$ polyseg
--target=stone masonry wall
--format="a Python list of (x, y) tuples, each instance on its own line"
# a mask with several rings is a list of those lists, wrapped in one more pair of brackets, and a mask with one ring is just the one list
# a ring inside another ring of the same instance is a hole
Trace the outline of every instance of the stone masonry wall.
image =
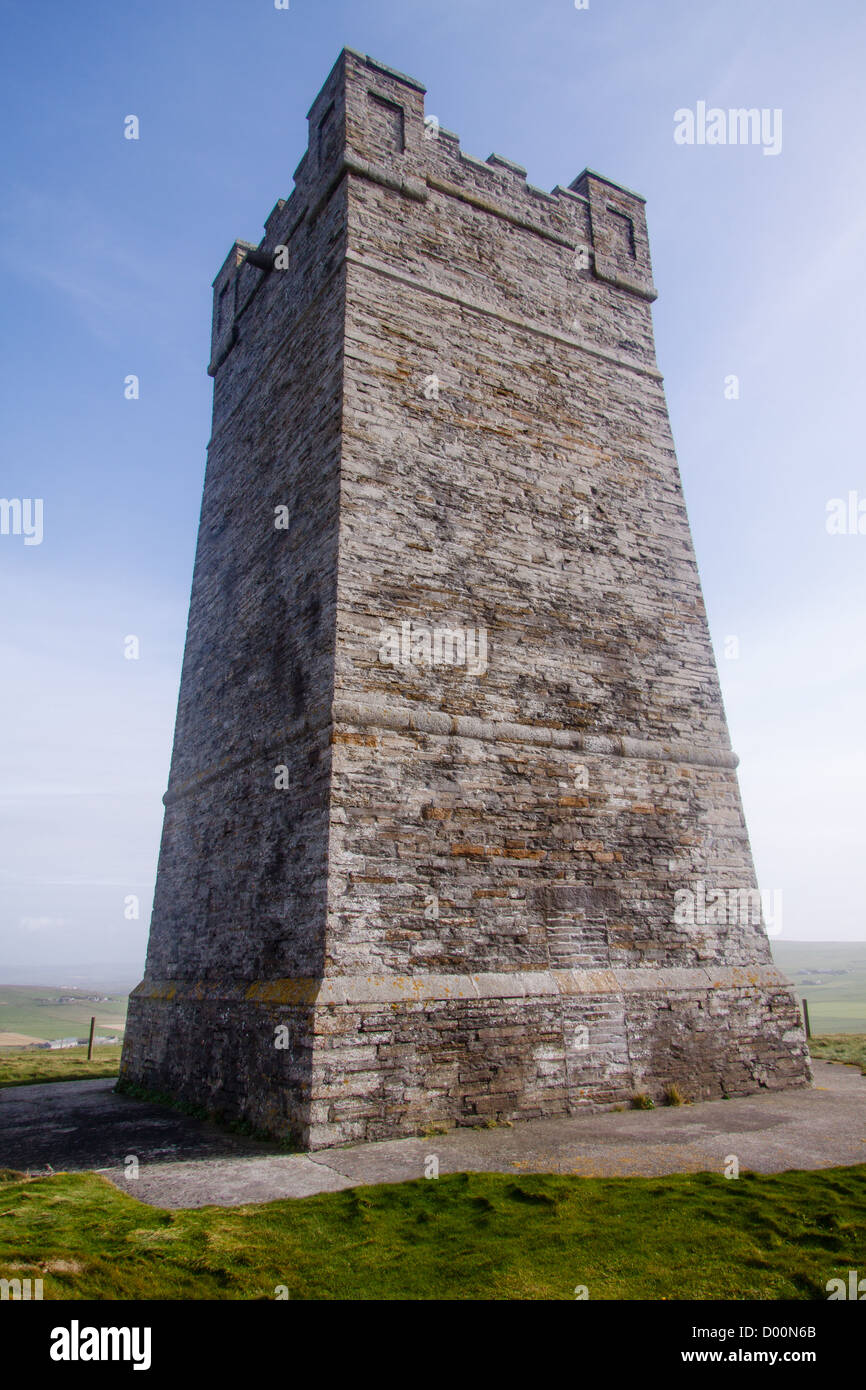
[[(347, 144), (360, 172), (349, 171), (347, 303), (329, 900), (326, 973), (383, 981), (404, 974), (426, 998), (356, 1015), (319, 1002), (312, 1127), (322, 1140), (410, 1131), (431, 1107), (440, 1121), (466, 1123), (621, 1101), (643, 1085), (709, 1095), (804, 1079), (806, 1062), (796, 1004), (775, 971), (757, 910), (685, 925), (675, 920), (675, 891), (696, 882), (748, 896), (756, 882), (652, 334), (653, 284), (642, 199), (589, 173), (549, 195), (526, 184), (525, 171), (496, 155), (485, 164), (462, 153), (455, 135), (425, 125), (423, 92), (357, 60), (347, 66)], [(486, 631), (487, 668), (382, 663), (381, 633), (403, 626)], [(453, 1002), (437, 980), (487, 978), (500, 997)], [(576, 971), (579, 993), (561, 995), (561, 971)], [(552, 971), (559, 982), (552, 995), (531, 996)], [(381, 102), (401, 109), (401, 118), (382, 124)], [(608, 971), (606, 992), (588, 992), (598, 971)]]

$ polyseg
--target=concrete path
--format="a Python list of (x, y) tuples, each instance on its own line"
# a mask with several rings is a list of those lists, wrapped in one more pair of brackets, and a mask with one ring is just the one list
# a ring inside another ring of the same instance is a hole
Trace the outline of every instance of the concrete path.
[[(395, 1140), (319, 1151), (312, 1155), (287, 1155), (274, 1146), (241, 1139), (168, 1110), (113, 1095), (111, 1081), (77, 1082), (0, 1090), (0, 1166), (36, 1169), (49, 1162), (55, 1169), (97, 1168), (122, 1189), (146, 1203), (165, 1208), (248, 1204), (424, 1176), (427, 1157), (436, 1156), (440, 1173), (459, 1171), (551, 1172), (589, 1176), (657, 1175), (702, 1170), (722, 1172), (729, 1155), (737, 1156), (741, 1169), (771, 1172), (866, 1163), (866, 1081), (855, 1067), (815, 1062), (815, 1088), (647, 1111), (606, 1112), (491, 1129), (461, 1129), (430, 1138)], [(122, 1160), (131, 1153), (139, 1158), (139, 1178), (126, 1180)]]

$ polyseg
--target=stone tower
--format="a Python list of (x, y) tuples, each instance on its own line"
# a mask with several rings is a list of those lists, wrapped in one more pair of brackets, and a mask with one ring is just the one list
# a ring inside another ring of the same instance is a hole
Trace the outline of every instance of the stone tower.
[(653, 289), (643, 198), (590, 171), (546, 194), (507, 158), (474, 159), (425, 111), (423, 86), (369, 58), (346, 49), (309, 112), (309, 142), (290, 197), (273, 208), (260, 246), (236, 242), (214, 283), (214, 412), (146, 975), (132, 996), (121, 1076), (315, 1147), (417, 1132), (423, 1127), (572, 1113), (676, 1086), (695, 1099), (807, 1083), (810, 1066), (795, 998), (771, 962), (652, 334)]

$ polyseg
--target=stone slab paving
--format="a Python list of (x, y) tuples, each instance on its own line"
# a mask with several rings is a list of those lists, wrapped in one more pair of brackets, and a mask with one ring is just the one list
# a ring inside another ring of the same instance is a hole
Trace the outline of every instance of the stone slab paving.
[[(815, 1087), (650, 1111), (605, 1112), (490, 1129), (459, 1129), (443, 1135), (340, 1147), (305, 1155), (284, 1153), (278, 1146), (242, 1138), (169, 1109), (114, 1095), (112, 1081), (71, 1082), (0, 1090), (0, 1166), (34, 1171), (95, 1169), (143, 1202), (166, 1208), (248, 1204), (423, 1177), (426, 1158), (435, 1154), (441, 1171), (551, 1172), (587, 1176), (649, 1176), (692, 1171), (722, 1171), (729, 1155), (735, 1154), (742, 1169), (768, 1172), (866, 1164), (866, 1081), (854, 1067), (815, 1062)], [(126, 1180), (123, 1161), (131, 1153), (139, 1158), (139, 1179)]]

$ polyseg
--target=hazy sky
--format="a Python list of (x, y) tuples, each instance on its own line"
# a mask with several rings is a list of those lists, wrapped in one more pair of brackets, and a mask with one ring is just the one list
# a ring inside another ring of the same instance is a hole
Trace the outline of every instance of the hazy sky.
[[(479, 158), (496, 151), (527, 166), (530, 182), (550, 190), (589, 166), (646, 195), (656, 285), (657, 342), (761, 886), (784, 891), (784, 939), (866, 939), (862, 900), (866, 535), (827, 533), (827, 502), (866, 492), (862, 422), (865, 218), (863, 97), (866, 13), (862, 0), (592, 0), (584, 11), (567, 0), (293, 0), (287, 12), (267, 0), (153, 0), (141, 6), (94, 0), (27, 6), (1, 5), (6, 58), (0, 97), (7, 158), (0, 226), (4, 315), (0, 497), (44, 499), (43, 543), (0, 534), (0, 726), (4, 730), (0, 803), (0, 981), (64, 982), (86, 976), (132, 982), (141, 976), (167, 777), (210, 414), (210, 283), (236, 236), (255, 241), (306, 146), (306, 112), (344, 44), (417, 76), (428, 85), (427, 108)], [(675, 112), (698, 105), (781, 111), (781, 147), (675, 143)], [(126, 374), (140, 376), (141, 399), (124, 400)], [(122, 138), (126, 115), (140, 117), (140, 140)], [(140, 660), (124, 660), (124, 638), (140, 638)], [(140, 919), (124, 918), (127, 896), (140, 896)], [(740, 399), (725, 399), (725, 378), (739, 377)], [(739, 639), (739, 657), (725, 656), (727, 638)]]

